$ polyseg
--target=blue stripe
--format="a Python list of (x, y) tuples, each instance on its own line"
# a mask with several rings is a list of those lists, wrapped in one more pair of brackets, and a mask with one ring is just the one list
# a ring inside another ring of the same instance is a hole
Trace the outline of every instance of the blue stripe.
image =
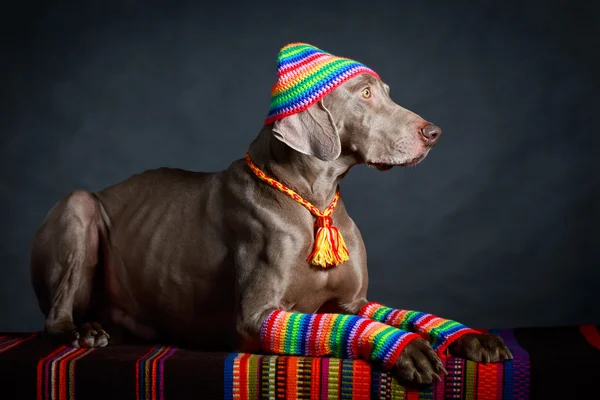
[[(312, 74), (304, 76), (301, 81), (295, 84), (293, 88), (287, 89), (286, 91), (276, 94), (272, 99), (279, 99), (291, 93), (297, 88), (307, 84), (308, 80), (313, 78), (313, 76), (318, 74), (323, 68), (327, 69), (331, 68), (326, 75), (319, 80), (317, 84), (311, 84), (311, 87), (305, 91), (302, 91), (300, 94), (305, 96), (295, 97), (295, 99), (304, 99), (308, 93), (313, 94), (318, 88), (322, 87), (325, 83), (329, 83), (343, 73), (362, 64), (342, 59), (333, 61), (332, 65), (328, 65), (313, 72)], [(339, 64), (350, 62), (348, 64), (340, 66)]]
[(235, 358), (238, 356), (238, 353), (230, 353), (225, 360), (224, 365), (224, 400), (233, 400), (233, 367)]
[(390, 314), (392, 314), (395, 310), (392, 308), (388, 308), (388, 309), (378, 320), (383, 323), (387, 323), (387, 319), (389, 318)]
[(514, 331), (509, 329), (493, 329), (489, 332), (500, 335), (504, 341), (506, 345), (511, 351), (514, 357), (514, 360), (506, 360), (503, 364), (504, 368), (503, 385), (503, 399), (522, 398), (528, 400), (530, 395), (530, 374), (529, 355), (527, 351), (519, 345), (518, 341), (514, 335)]
[(302, 60), (311, 56), (316, 53), (324, 53), (321, 51), (319, 51), (313, 48), (307, 48), (291, 56), (284, 56), (279, 60), (278, 67), (284, 67), (288, 65)]
[[(306, 317), (301, 319), (299, 333), (298, 338), (300, 346), (299, 347), (301, 355), (307, 355), (306, 348), (306, 337), (308, 333), (309, 327), (314, 324), (314, 322), (316, 315), (306, 315)], [(313, 329), (317, 329), (317, 327), (313, 326)]]
[[(307, 90), (296, 94), (296, 96), (279, 103), (277, 106), (273, 103), (271, 104), (271, 108), (267, 117), (277, 114), (302, 102), (315, 95), (324, 86), (351, 70), (359, 67), (363, 67), (363, 65), (357, 64), (350, 64), (348, 66), (335, 70)], [(279, 97), (277, 94), (273, 99)]]
[(355, 325), (360, 322), (363, 318), (356, 316), (352, 316), (349, 320), (342, 335), (342, 345), (343, 343), (341, 358), (350, 358), (350, 347), (353, 345), (349, 341), (350, 335)]
[(340, 400), (352, 400), (352, 391), (353, 387), (352, 382), (353, 380), (354, 370), (352, 361), (344, 358), (341, 362), (341, 369), (342, 373), (340, 385)]
[(142, 359), (139, 364), (139, 377), (140, 391), (140, 395), (141, 399), (146, 397), (145, 388), (145, 365), (147, 360), (151, 357), (158, 353), (163, 347), (164, 346), (157, 345), (153, 351)]

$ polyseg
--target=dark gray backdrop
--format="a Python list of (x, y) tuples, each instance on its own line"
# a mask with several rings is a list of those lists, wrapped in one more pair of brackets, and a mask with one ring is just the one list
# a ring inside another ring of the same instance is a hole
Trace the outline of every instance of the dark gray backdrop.
[(233, 159), (241, 158), (263, 123), (276, 73), (276, 55), (280, 47), (292, 41), (304, 41), (338, 55), (354, 58), (374, 68), (391, 87), (394, 100), (444, 128), (443, 138), (424, 164), (383, 173), (361, 166), (353, 169), (341, 186), (348, 210), (362, 231), (368, 250), (371, 299), (397, 307), (423, 310), (479, 327), (600, 323), (598, 230), (600, 190), (597, 161), (599, 141), (595, 118), (599, 112), (598, 51), (600, 39), (597, 10), (577, 2), (527, 2), (526, 8), (515, 1), (447, 2), (367, 2), (279, 3), (203, 5), (199, 2), (129, 1), (91, 1), (59, 6), (29, 4), (4, 14), (8, 45), (2, 55), (2, 126), (0, 206), (0, 330), (38, 330), (44, 325), (29, 280), (29, 253), (33, 233), (54, 203), (73, 189), (97, 190), (146, 169), (164, 166), (210, 171), (226, 168)]

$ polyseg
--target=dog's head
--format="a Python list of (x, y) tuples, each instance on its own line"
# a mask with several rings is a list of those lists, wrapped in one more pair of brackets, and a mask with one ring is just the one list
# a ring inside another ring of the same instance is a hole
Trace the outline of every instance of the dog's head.
[[(335, 160), (342, 154), (353, 154), (358, 162), (386, 171), (394, 166), (412, 166), (424, 159), (441, 135), (441, 129), (391, 100), (389, 86), (382, 82), (376, 73), (362, 64), (348, 59), (337, 57), (306, 44), (293, 44), (283, 48), (280, 54), (279, 71), (279, 80), (274, 89), (271, 113), (275, 110), (280, 116), (273, 121), (272, 131), (275, 137), (297, 151), (327, 161)], [(353, 76), (345, 75), (352, 70), (356, 71)], [(337, 67), (340, 73), (332, 73)]]

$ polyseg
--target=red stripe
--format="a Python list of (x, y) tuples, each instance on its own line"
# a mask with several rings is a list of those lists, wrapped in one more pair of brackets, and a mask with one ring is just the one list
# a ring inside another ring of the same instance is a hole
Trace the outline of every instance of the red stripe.
[(372, 75), (377, 78), (380, 78), (377, 74), (369, 70), (360, 69), (355, 72), (345, 77), (344, 79), (340, 80), (336, 86), (333, 86), (322, 92), (319, 98), (312, 101), (300, 107), (278, 114), (274, 115), (269, 118), (265, 119), (264, 124), (268, 125), (279, 119), (281, 119), (288, 116), (305, 110), (311, 106), (315, 103), (321, 98), (333, 91), (336, 87), (340, 85), (346, 81), (360, 74), (366, 73), (367, 74)]
[[(298, 363), (299, 357), (289, 357), (287, 360), (287, 371), (286, 390), (286, 394), (287, 398), (292, 399), (298, 398), (298, 378), (299, 380), (298, 371)], [(246, 397), (242, 396), (242, 398), (248, 398)]]
[(151, 347), (151, 349), (136, 361), (136, 399), (140, 399), (140, 364), (142, 360), (148, 356), (155, 350), (158, 345), (154, 345), (156, 346)]
[(60, 346), (55, 350), (51, 353), (39, 361), (37, 365), (37, 400), (43, 400), (44, 384), (44, 366), (47, 361), (55, 357), (55, 355), (61, 352), (66, 349), (66, 346)]
[[(422, 321), (418, 322), (417, 327), (417, 328), (421, 329), (425, 329), (424, 328), (420, 328), (426, 325), (429, 322), (437, 317), (433, 315), (427, 315)], [(429, 336), (429, 334), (426, 335)]]
[(367, 362), (363, 360), (357, 360), (353, 362), (353, 373), (352, 396), (353, 399), (359, 399), (370, 400), (371, 371), (371, 365)]
[(296, 64), (292, 64), (285, 67), (281, 69), (278, 75), (278, 76), (282, 76), (289, 72), (307, 64), (312, 61), (319, 58), (326, 58), (328, 59), (332, 57), (322, 53), (316, 53), (302, 61)]
[(150, 370), (151, 381), (149, 385), (151, 393), (152, 400), (157, 400), (157, 395), (158, 391), (157, 384), (158, 386), (157, 371), (157, 366), (159, 361), (167, 355), (171, 348), (171, 346), (164, 346), (159, 352), (154, 355), (148, 360), (146, 361), (150, 363), (149, 371)]
[(353, 354), (354, 358), (359, 358), (360, 355), (358, 345), (359, 347), (359, 340), (361, 336), (367, 327), (372, 321), (366, 318), (365, 318), (359, 322), (357, 327), (356, 329), (356, 333), (355, 335), (350, 337), (349, 340), (350, 338), (353, 342), (349, 344), (353, 350), (355, 354)]
[(320, 400), (320, 395), (321, 387), (320, 389), (321, 377), (321, 361), (319, 357), (315, 357), (311, 359), (311, 379), (310, 396), (310, 400)]
[(459, 338), (468, 333), (475, 333), (479, 334), (480, 332), (476, 330), (472, 329), (466, 329), (463, 331), (459, 331), (445, 339), (445, 343), (442, 344), (436, 351), (438, 355), (443, 353), (451, 343), (455, 341)]
[(320, 354), (320, 350), (318, 346), (319, 325), (321, 320), (324, 316), (324, 314), (316, 314), (314, 319), (313, 319), (311, 336), (310, 337), (310, 341), (307, 346), (305, 346), (307, 354), (311, 353), (310, 348), (311, 344), (315, 348), (311, 350), (315, 350), (316, 354)]
[(151, 381), (151, 391), (152, 395), (151, 396), (152, 400), (156, 400), (157, 398), (157, 370), (157, 363), (163, 356), (169, 352), (169, 346), (164, 347), (159, 353), (152, 358), (150, 367)]
[(478, 367), (477, 382), (475, 390), (475, 395), (478, 400), (496, 400), (498, 391), (497, 370), (500, 366), (500, 364), (494, 363), (488, 363), (486, 364), (479, 364)]
[(13, 347), (14, 345), (19, 343), (20, 341), (19, 339), (15, 338), (11, 339), (10, 339), (1, 344), (0, 345), (0, 353), (1, 353)]
[(286, 397), (285, 376), (286, 378), (286, 362), (287, 356), (282, 356), (278, 357), (276, 365), (276, 375), (275, 373), (276, 380), (275, 385), (276, 383), (276, 398), (281, 399), (285, 399)]
[(38, 336), (38, 332), (33, 334), (27, 337), (19, 339), (16, 339), (16, 341), (11, 341), (11, 343), (9, 346), (8, 342), (4, 343), (0, 346), (0, 353), (2, 353), (11, 349), (21, 344)]
[(420, 392), (419, 389), (417, 389), (413, 387), (407, 387), (405, 388), (406, 400), (419, 400), (419, 396)]
[(372, 314), (371, 312), (367, 313), (367, 311), (370, 311), (372, 307), (376, 306), (380, 306), (381, 305), (375, 302), (369, 302), (362, 306), (357, 315), (365, 318), (369, 318), (370, 319)]
[(600, 333), (595, 325), (582, 325), (584, 326), (580, 326), (580, 331), (588, 342), (593, 346), (599, 350), (600, 350)]
[[(358, 358), (361, 356), (360, 347), (361, 343), (361, 339), (364, 333), (368, 328), (371, 324), (372, 321), (368, 319), (364, 319), (360, 324), (354, 337), (353, 342), (351, 345), (355, 352), (355, 357)], [(365, 355), (368, 357), (368, 354)]]
[(497, 387), (497, 391), (496, 395), (498, 399), (503, 399), (504, 379), (504, 366), (502, 365), (497, 368), (497, 374), (496, 378), (498, 383)]
[(273, 343), (272, 344), (273, 334), (273, 326), (275, 322), (276, 318), (282, 311), (276, 310), (267, 316), (267, 321), (265, 336), (263, 345), (263, 349), (267, 351), (272, 351)]
[(409, 343), (413, 340), (414, 340), (421, 337), (418, 334), (410, 333), (403, 337), (401, 342), (392, 354), (389, 361), (388, 360), (390, 368), (394, 366), (402, 351), (406, 346)]
[(247, 399), (249, 394), (248, 387), (248, 361), (251, 355), (249, 354), (244, 354), (239, 359), (239, 390), (240, 390), (239, 394), (242, 399)]
[(88, 350), (84, 348), (80, 348), (58, 362), (57, 371), (58, 369), (58, 379), (55, 380), (59, 383), (59, 391), (58, 396), (59, 400), (66, 400), (68, 391), (67, 378), (67, 368), (70, 360), (87, 351)]
[[(446, 380), (447, 376), (444, 373), (440, 374), (441, 382), (435, 384), (434, 397), (432, 398), (436, 399), (440, 399), (440, 400), (444, 399), (444, 393), (446, 385)], [(444, 355), (440, 355), (440, 359), (445, 369), (448, 370), (447, 361), (447, 357)]]
[(68, 380), (69, 384), (68, 393), (68, 399), (72, 400), (75, 399), (76, 388), (75, 383), (75, 375), (76, 363), (83, 358), (91, 353), (96, 349), (92, 348), (88, 348), (85, 352), (81, 354), (76, 358), (71, 361), (68, 367)]

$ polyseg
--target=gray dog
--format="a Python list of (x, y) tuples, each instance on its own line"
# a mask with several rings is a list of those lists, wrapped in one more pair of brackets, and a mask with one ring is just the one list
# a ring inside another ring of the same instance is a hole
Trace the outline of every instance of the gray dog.
[[(46, 317), (45, 333), (59, 342), (76, 346), (100, 347), (132, 340), (161, 341), (189, 347), (254, 352), (278, 349), (263, 345), (269, 339), (265, 321), (277, 311), (303, 316), (326, 314), (360, 315), (367, 303), (368, 278), (365, 247), (358, 228), (346, 212), (342, 199), (332, 205), (340, 182), (353, 165), (366, 164), (380, 170), (413, 165), (423, 160), (441, 135), (441, 129), (390, 100), (388, 87), (374, 72), (358, 62), (331, 55), (309, 45), (296, 43), (284, 47), (279, 54), (279, 82), (274, 87), (270, 115), (248, 150), (249, 158), (236, 160), (225, 171), (206, 173), (162, 168), (141, 173), (98, 192), (74, 191), (53, 206), (36, 234), (31, 256), (32, 282), (42, 311)], [(392, 368), (401, 381), (429, 384), (446, 371), (428, 338), (429, 333), (410, 340), (390, 342)], [(447, 344), (447, 352), (475, 361), (500, 362), (513, 357), (499, 337), (468, 330)], [(320, 266), (307, 260), (319, 245), (326, 246), (337, 261)], [(372, 349), (377, 341), (404, 335), (397, 326), (392, 336), (378, 335), (356, 339), (354, 345)], [(310, 334), (302, 336), (307, 346), (293, 354), (340, 356), (339, 352), (311, 352)], [(257, 171), (295, 191), (295, 197), (258, 178)], [(332, 348), (348, 346), (354, 335), (337, 339)], [(332, 211), (316, 219), (307, 202), (316, 209)], [(330, 234), (317, 244), (315, 228)], [(374, 355), (366, 356), (363, 350), (355, 356), (378, 361)], [(352, 322), (367, 324), (361, 316)]]

